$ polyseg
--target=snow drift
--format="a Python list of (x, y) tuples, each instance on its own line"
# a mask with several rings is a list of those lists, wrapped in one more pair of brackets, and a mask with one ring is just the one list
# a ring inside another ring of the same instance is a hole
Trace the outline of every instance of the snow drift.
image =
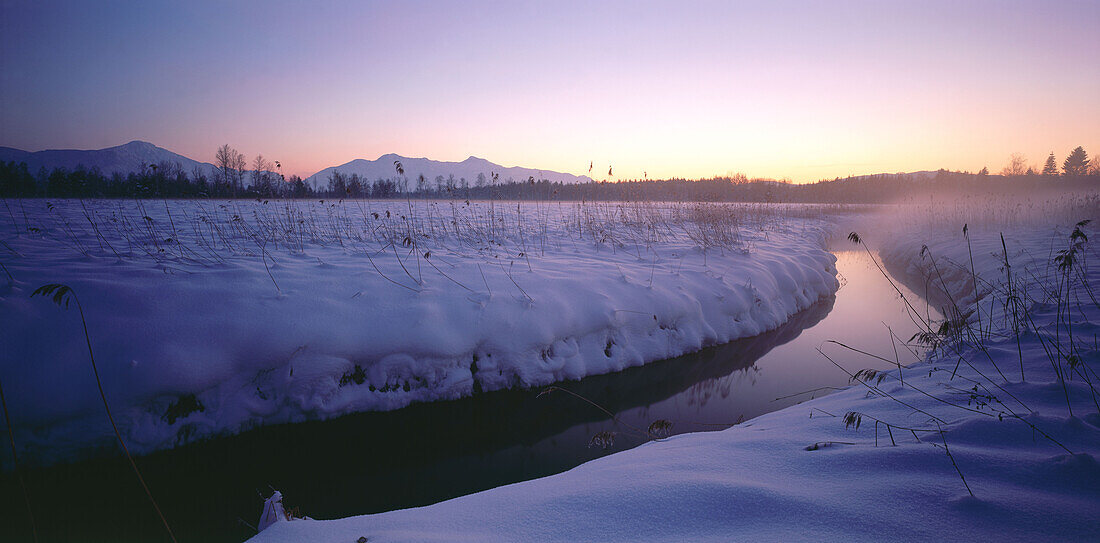
[(838, 288), (833, 256), (824, 250), (827, 225), (812, 219), (784, 220), (745, 206), (609, 204), (516, 204), (452, 202), (91, 202), (7, 201), (9, 215), (2, 227), (4, 262), (13, 279), (0, 287), (0, 370), (26, 459), (43, 462), (93, 447), (114, 448), (91, 372), (79, 315), (28, 295), (42, 283), (66, 283), (79, 296), (106, 391), (132, 451), (145, 452), (265, 424), (320, 419), (357, 411), (380, 410), (509, 387), (529, 387), (619, 370), (769, 330)]
[[(1085, 295), (1086, 286), (1100, 283), (1095, 249), (1083, 248), (1073, 280), (1062, 290), (1081, 294), (1068, 318), (1078, 342), (1067, 339), (1066, 306), (1056, 294), (1059, 272), (1048, 257), (1064, 246), (1068, 229), (1008, 232), (1009, 261), (1021, 279), (1017, 286), (1030, 292), (1027, 311), (1035, 323), (1016, 337), (1009, 312), (998, 310), (994, 299), (1005, 256), (996, 230), (973, 233), (974, 266), (961, 233), (932, 240), (900, 236), (883, 242), (893, 267), (910, 271), (914, 284), (935, 280), (956, 303), (988, 305), (982, 342), (972, 342), (962, 334), (946, 339), (917, 366), (867, 376), (849, 389), (759, 417), (721, 432), (677, 435), (584, 464), (563, 474), (502, 487), (425, 507), (328, 521), (278, 522), (251, 540), (260, 543), (291, 541), (476, 541), (726, 541), (730, 540), (927, 541), (1081, 541), (1095, 539), (1100, 515), (1100, 423), (1093, 377), (1100, 359), (1093, 340), (1100, 329), (1100, 306)], [(824, 351), (855, 374), (859, 361), (853, 353), (835, 346)], [(1050, 361), (1054, 344), (1080, 357)], [(1025, 377), (1000, 378), (994, 369), (1014, 370), (1019, 363)], [(973, 269), (981, 272), (975, 297)]]

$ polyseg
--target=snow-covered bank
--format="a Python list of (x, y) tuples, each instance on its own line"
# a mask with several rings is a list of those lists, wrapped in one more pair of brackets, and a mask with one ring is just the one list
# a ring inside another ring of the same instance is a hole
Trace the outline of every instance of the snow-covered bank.
[(109, 398), (131, 450), (145, 452), (207, 436), (240, 431), (256, 425), (321, 418), (515, 386), (531, 386), (611, 372), (769, 330), (837, 288), (833, 256), (824, 250), (827, 223), (814, 219), (783, 219), (749, 206), (560, 203), (541, 204), (442, 202), (94, 202), (29, 200), (5, 202), (0, 253), (11, 279), (0, 285), (0, 372), (26, 461), (42, 462), (93, 446), (114, 447), (90, 370), (79, 315), (28, 294), (46, 282), (71, 285), (82, 304), (95, 357)]
[[(1060, 228), (1056, 237), (1030, 230), (1007, 233), (1008, 257), (1032, 325), (1015, 334), (1012, 325), (1014, 312), (1002, 310), (1005, 299), (995, 285), (1004, 274), (997, 231), (970, 232), (979, 286), (977, 301), (994, 309), (972, 314), (972, 330), (985, 318), (976, 340), (949, 330), (923, 364), (868, 377), (849, 389), (752, 420), (722, 432), (679, 435), (594, 461), (557, 476), (515, 484), (426, 507), (337, 520), (278, 522), (252, 541), (442, 541), (630, 541), (801, 540), (1086, 541), (1100, 532), (1100, 416), (1094, 389), (1100, 358), (1094, 339), (1100, 330), (1100, 308), (1084, 286), (1100, 284), (1096, 250), (1085, 245), (1078, 253), (1066, 296), (1057, 295), (1058, 278), (1067, 276), (1050, 260), (1068, 245), (1069, 230)], [(974, 281), (962, 272), (947, 272), (948, 260), (970, 264), (966, 241), (946, 236), (933, 240), (897, 239), (883, 247), (897, 268), (912, 269), (918, 284), (924, 272), (935, 273), (964, 313)], [(824, 352), (855, 374), (860, 356), (835, 346), (823, 346)], [(1025, 379), (1014, 377), (1021, 360)], [(928, 258), (938, 259), (938, 273)]]

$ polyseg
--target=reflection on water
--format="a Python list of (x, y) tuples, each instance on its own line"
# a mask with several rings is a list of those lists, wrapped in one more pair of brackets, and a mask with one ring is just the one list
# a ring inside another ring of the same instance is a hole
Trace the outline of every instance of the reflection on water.
[[(885, 367), (885, 362), (857, 356), (824, 342), (833, 338), (868, 351), (894, 356), (888, 325), (898, 337), (907, 338), (915, 331), (894, 291), (864, 253), (841, 252), (837, 267), (847, 283), (836, 296), (823, 299), (776, 330), (690, 355), (561, 385), (617, 414), (617, 422), (589, 404), (561, 391), (538, 397), (538, 390), (489, 392), (463, 400), (416, 405), (393, 412), (356, 414), (331, 421), (261, 428), (238, 436), (199, 443), (137, 459), (146, 479), (181, 540), (240, 541), (254, 533), (237, 518), (253, 524), (261, 506), (256, 491), (270, 493), (269, 485), (283, 491), (288, 504), (315, 518), (331, 518), (428, 504), (492, 487), (564, 471), (585, 461), (639, 444), (645, 439), (630, 428), (645, 428), (656, 419), (671, 420), (673, 433), (722, 429), (737, 422), (808, 399), (810, 394), (778, 398), (821, 387), (845, 385), (848, 377), (816, 352), (819, 347), (850, 368)], [(25, 473), (42, 540), (119, 541), (162, 540), (163, 530), (124, 460), (102, 459)], [(0, 526), (13, 527), (26, 525), (19, 486), (10, 475), (0, 481)], [(587, 447), (591, 436), (602, 431), (617, 432), (614, 446), (609, 450)], [(900, 347), (903, 365), (917, 358)]]

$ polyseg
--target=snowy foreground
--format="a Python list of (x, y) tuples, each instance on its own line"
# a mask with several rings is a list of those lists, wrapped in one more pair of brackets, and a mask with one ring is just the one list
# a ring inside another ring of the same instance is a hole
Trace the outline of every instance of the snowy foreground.
[[(1095, 298), (1100, 281), (1096, 250), (1081, 245), (1070, 267), (1061, 269), (1051, 260), (1069, 246), (1068, 229), (1009, 232), (1006, 242), (1013, 287), (1008, 288), (1000, 239), (995, 231), (969, 233), (973, 241), (973, 266), (962, 233), (926, 239), (899, 236), (882, 249), (884, 257), (912, 289), (942, 302), (949, 316), (955, 304), (968, 319), (931, 330), (923, 339), (936, 345), (922, 364), (875, 375), (862, 375), (852, 388), (760, 417), (720, 432), (679, 435), (596, 460), (555, 476), (506, 486), (425, 507), (331, 521), (278, 521), (252, 540), (261, 543), (301, 541), (514, 541), (944, 540), (949, 541), (1094, 541), (1100, 531), (1100, 415), (1095, 388), (1100, 357), (1096, 345), (1100, 312)], [(924, 301), (910, 300), (916, 312), (922, 312)], [(1026, 323), (1016, 334), (1013, 315)], [(894, 353), (873, 353), (893, 359)]]
[[(799, 218), (775, 214), (775, 208), (700, 204), (487, 203), (441, 202), (78, 201), (8, 200), (0, 224), (0, 259), (5, 271), (0, 290), (0, 374), (24, 463), (44, 463), (100, 451), (117, 452), (92, 373), (77, 301), (87, 321), (87, 331), (106, 395), (131, 452), (145, 453), (207, 437), (239, 432), (259, 425), (327, 418), (358, 411), (395, 409), (413, 402), (455, 398), (482, 391), (519, 386), (529, 387), (616, 371), (769, 330), (838, 288), (833, 257), (825, 248), (829, 224), (812, 211)], [(72, 287), (67, 310), (31, 292), (54, 283)]]

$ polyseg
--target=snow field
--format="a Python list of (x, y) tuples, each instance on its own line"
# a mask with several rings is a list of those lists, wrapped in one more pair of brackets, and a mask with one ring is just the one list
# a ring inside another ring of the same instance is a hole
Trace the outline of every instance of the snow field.
[(760, 205), (349, 201), (274, 202), (248, 201), (79, 201), (5, 200), (0, 251), (11, 279), (0, 285), (0, 371), (26, 462), (43, 463), (100, 448), (114, 453), (114, 445), (90, 370), (79, 315), (28, 294), (44, 283), (61, 283), (73, 287), (87, 316), (88, 333), (107, 394), (131, 451), (141, 453), (266, 424), (326, 418), (356, 411), (395, 409), (415, 402), (457, 397), (507, 387), (528, 387), (615, 371), (769, 330), (838, 287), (832, 255), (825, 251), (828, 223), (814, 218), (787, 219)]
[[(994, 308), (982, 313), (984, 332), (978, 330), (978, 310), (970, 314), (970, 331), (941, 334), (925, 361), (912, 367), (867, 376), (848, 389), (757, 418), (720, 432), (677, 435), (590, 462), (562, 474), (503, 487), (425, 507), (336, 520), (277, 522), (251, 541), (352, 541), (365, 536), (371, 541), (724, 541), (731, 540), (928, 541), (1082, 541), (1095, 539), (1100, 527), (1100, 409), (1096, 405), (1096, 371), (1100, 358), (1094, 339), (1100, 330), (1100, 307), (1085, 292), (1100, 281), (1095, 248), (1081, 245), (1074, 274), (1059, 295), (1057, 278), (1065, 276), (1050, 259), (1068, 246), (1071, 227), (1008, 230), (1005, 245), (1032, 325), (1015, 334), (1011, 311), (1005, 311), (1003, 253), (997, 229), (969, 230), (974, 266), (962, 234), (922, 240), (918, 235), (863, 231), (863, 238), (879, 243), (890, 269), (907, 270), (906, 282), (918, 286), (933, 280), (964, 310), (971, 302)], [(858, 355), (831, 348), (826, 352), (854, 375), (858, 370)], [(980, 272), (976, 298), (973, 276), (951, 261)], [(1018, 376), (1021, 358), (1025, 379)]]

